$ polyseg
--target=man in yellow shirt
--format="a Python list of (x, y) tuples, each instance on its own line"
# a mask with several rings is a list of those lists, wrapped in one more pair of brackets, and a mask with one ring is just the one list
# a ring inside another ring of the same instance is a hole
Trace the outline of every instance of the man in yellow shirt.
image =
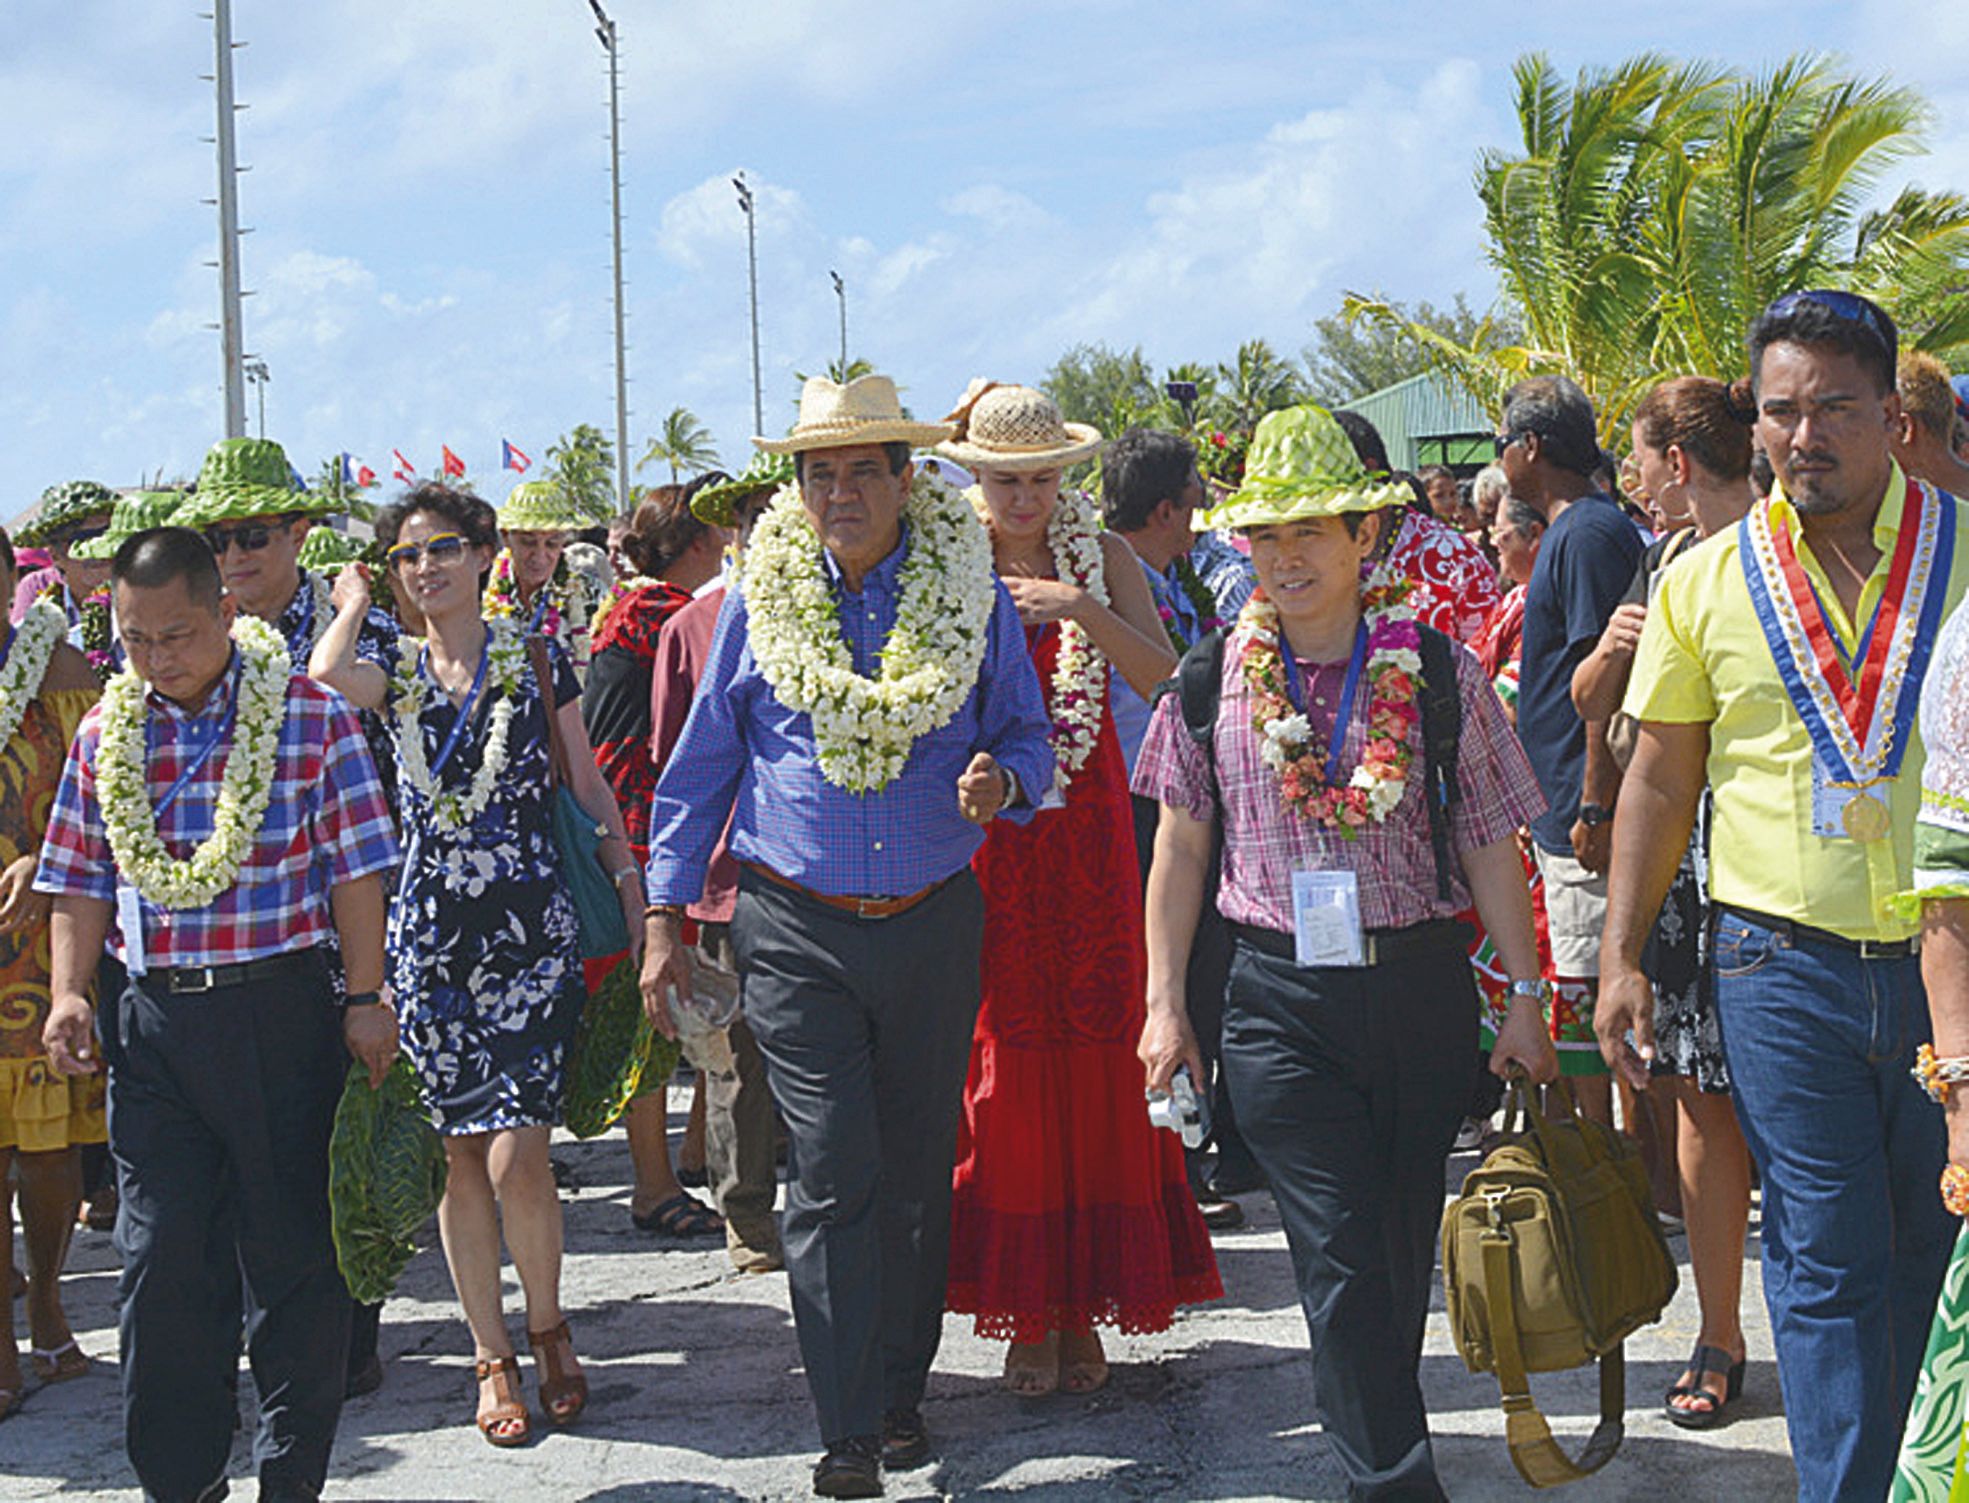
[(1883, 910), (1886, 898), (1909, 887), (1922, 755), (1913, 715), (1938, 626), (1969, 584), (1968, 515), (1948, 497), (1906, 479), (1888, 449), (1899, 415), (1894, 326), (1877, 305), (1849, 293), (1809, 291), (1781, 297), (1755, 323), (1748, 338), (1761, 438), (1781, 485), (1738, 526), (1709, 539), (1664, 575), (1642, 637), (1625, 707), (1642, 725), (1615, 822), (1596, 1032), (1609, 1063), (1645, 1089), (1654, 1003), (1639, 957), (1681, 856), (1705, 781), (1714, 794), (1710, 888), (1716, 917), (1712, 957), (1725, 1049), (1744, 1131), (1762, 1175), (1764, 1279), (1802, 1499), (1884, 1497), (1953, 1232), (1935, 1191), (1946, 1148), (1942, 1120), (1907, 1073), (1929, 1025), (1913, 926)]

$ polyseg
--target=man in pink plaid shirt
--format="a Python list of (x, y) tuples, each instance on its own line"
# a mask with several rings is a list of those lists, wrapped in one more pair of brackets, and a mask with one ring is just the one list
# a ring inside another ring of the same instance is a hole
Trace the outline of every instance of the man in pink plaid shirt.
[[(198, 533), (166, 527), (128, 539), (111, 565), (116, 612), (132, 671), (142, 679), (143, 782), (158, 835), (175, 867), (213, 833), (226, 771), (249, 756), (263, 675), (278, 675), (280, 698), (268, 803), (230, 884), (202, 907), (177, 903), (167, 874), (119, 867), (98, 799), (106, 706), (90, 710), (70, 750), (34, 884), (53, 896), (52, 1005), (43, 1038), (56, 1071), (85, 1074), (107, 1064), (111, 1146), (120, 1184), (120, 1345), (128, 1453), (148, 1498), (189, 1501), (223, 1496), (232, 1435), (241, 1274), (247, 1298), (247, 1342), (262, 1413), (255, 1447), (262, 1499), (316, 1499), (323, 1484), (341, 1403), (350, 1306), (332, 1248), (327, 1191), (327, 1144), (350, 1053), (379, 1084), (396, 1051), (396, 1018), (382, 996), (383, 874), (398, 858), (388, 807), (354, 712), (334, 693), (290, 671), (285, 646), (232, 641), (236, 603), (223, 595), (214, 555)], [(318, 948), (332, 931), (340, 940), (348, 990), (338, 1007)], [(99, 1015), (88, 999), (100, 965)]]
[[(1490, 1065), (1499, 1075), (1515, 1064), (1540, 1081), (1558, 1073), (1540, 1005), (1545, 998), (1515, 831), (1544, 807), (1526, 759), (1475, 659), (1381, 591), (1363, 594), (1362, 574), (1407, 491), (1364, 470), (1337, 421), (1311, 405), (1268, 414), (1255, 433), (1241, 490), (1206, 515), (1206, 525), (1238, 527), (1248, 539), (1260, 587), (1219, 649), (1219, 708), (1206, 745), (1191, 738), (1178, 695), (1158, 704), (1134, 771), (1133, 791), (1162, 805), (1147, 895), (1148, 1011), (1140, 1050), (1151, 1091), (1167, 1088), (1179, 1067), (1202, 1079), (1200, 1053), (1186, 1014), (1185, 970), (1219, 823), (1223, 832), (1219, 907), (1235, 940), (1223, 1015), (1222, 1065), (1240, 1126), (1279, 1206), (1311, 1336), (1318, 1414), (1355, 1499), (1441, 1500), (1418, 1378), (1445, 1164), (1468, 1098), (1479, 1006), (1458, 914), (1473, 901), (1513, 979), (1513, 1002)], [(1460, 719), (1440, 868), (1426, 798), (1425, 721), (1430, 661), (1454, 676)]]

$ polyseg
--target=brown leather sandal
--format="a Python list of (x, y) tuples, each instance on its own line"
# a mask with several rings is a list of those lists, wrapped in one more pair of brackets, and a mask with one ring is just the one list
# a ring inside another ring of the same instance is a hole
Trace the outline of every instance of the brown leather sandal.
[(550, 1422), (560, 1428), (570, 1424), (583, 1412), (588, 1396), (588, 1385), (573, 1352), (568, 1324), (564, 1319), (558, 1326), (547, 1331), (528, 1333), (529, 1345), (533, 1348), (539, 1381), (540, 1400)]
[(481, 1386), (489, 1379), (495, 1380), (495, 1403), (490, 1409), (483, 1406), (483, 1388), (480, 1395), (481, 1406), (476, 1415), (477, 1427), (491, 1445), (502, 1448), (518, 1447), (527, 1443), (531, 1437), (529, 1410), (520, 1396), (519, 1365), (516, 1356), (479, 1359), (475, 1362), (475, 1375)]

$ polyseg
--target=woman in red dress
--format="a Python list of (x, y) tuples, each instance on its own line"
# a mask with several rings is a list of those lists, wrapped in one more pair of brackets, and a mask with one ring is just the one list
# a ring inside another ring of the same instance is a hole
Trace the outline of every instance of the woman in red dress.
[(978, 1335), (1010, 1341), (1004, 1381), (1014, 1394), (1091, 1393), (1108, 1378), (1097, 1323), (1138, 1334), (1166, 1329), (1178, 1304), (1221, 1296), (1213, 1252), (1187, 1185), (1180, 1139), (1149, 1124), (1136, 1048), (1144, 1010), (1143, 922), (1125, 766), (1105, 695), (1110, 662), (1144, 697), (1175, 668), (1142, 571), (1125, 541), (1099, 532), (1086, 498), (1059, 492), (1064, 467), (1099, 450), (1094, 429), (1064, 423), (1057, 406), (1035, 389), (974, 383), (953, 420), (959, 434), (939, 451), (978, 475), (971, 496), (992, 531), (996, 567), (1019, 608), (1053, 719), (1059, 772), (1053, 789), (1028, 791), (1042, 809), (1024, 826), (994, 823), (974, 864), (986, 897), (983, 984), (955, 1172), (948, 1307), (975, 1317)]

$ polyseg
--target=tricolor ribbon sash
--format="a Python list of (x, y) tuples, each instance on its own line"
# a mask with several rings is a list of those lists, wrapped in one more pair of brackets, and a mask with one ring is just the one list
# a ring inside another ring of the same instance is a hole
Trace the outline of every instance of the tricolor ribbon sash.
[(1786, 529), (1771, 525), (1768, 502), (1754, 505), (1739, 525), (1740, 559), (1753, 606), (1788, 696), (1803, 722), (1826, 780), (1836, 786), (1862, 786), (1895, 778), (1905, 755), (1922, 683), (1943, 613), (1954, 543), (1954, 499), (1910, 480), (1886, 583), (1850, 667)]

